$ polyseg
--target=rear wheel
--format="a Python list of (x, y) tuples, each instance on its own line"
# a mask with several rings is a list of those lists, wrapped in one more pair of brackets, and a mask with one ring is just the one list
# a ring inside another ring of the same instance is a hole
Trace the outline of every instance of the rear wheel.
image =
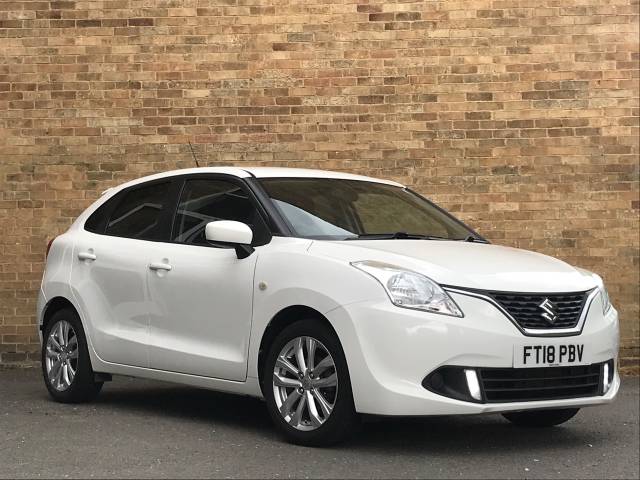
[(571, 419), (578, 413), (579, 409), (576, 408), (572, 409), (537, 410), (520, 412), (504, 413), (503, 416), (512, 423), (518, 426), (525, 427), (534, 428), (549, 427), (559, 425)]
[(343, 351), (334, 332), (317, 320), (310, 319), (299, 321), (287, 327), (276, 337), (268, 353), (263, 373), (264, 391), (270, 415), (278, 428), (290, 442), (310, 446), (323, 446), (333, 444), (346, 439), (357, 427), (359, 420), (354, 408), (349, 374)]
[(45, 384), (50, 394), (56, 401), (66, 403), (77, 403), (91, 400), (96, 397), (102, 387), (102, 382), (95, 382), (89, 356), (85, 334), (77, 313), (71, 309), (63, 309), (53, 314), (43, 333), (42, 358), (42, 368)]

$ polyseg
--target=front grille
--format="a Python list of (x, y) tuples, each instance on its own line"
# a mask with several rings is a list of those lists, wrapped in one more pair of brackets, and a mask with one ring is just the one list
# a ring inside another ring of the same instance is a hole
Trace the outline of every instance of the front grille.
[(595, 396), (601, 394), (601, 384), (603, 363), (584, 366), (553, 367), (533, 368), (484, 368), (478, 370), (485, 400), (490, 403), (505, 402), (546, 400)]
[[(521, 328), (530, 329), (566, 329), (575, 327), (579, 320), (589, 292), (537, 294), (525, 293), (497, 292), (486, 292), (511, 315)], [(544, 317), (545, 311), (541, 306), (547, 299), (551, 303), (551, 307), (556, 316), (552, 322)]]

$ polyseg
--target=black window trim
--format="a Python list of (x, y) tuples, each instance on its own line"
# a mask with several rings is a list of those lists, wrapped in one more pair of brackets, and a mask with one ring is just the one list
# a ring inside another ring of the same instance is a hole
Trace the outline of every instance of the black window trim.
[(268, 224), (272, 231), (272, 235), (275, 236), (291, 237), (295, 236), (287, 221), (284, 219), (275, 205), (260, 183), (258, 178), (252, 175), (250, 178), (243, 179), (248, 187), (252, 192), (256, 201), (264, 211), (264, 215), (268, 218), (270, 223)]
[(216, 180), (225, 181), (233, 184), (241, 188), (243, 192), (247, 193), (249, 200), (257, 210), (265, 226), (268, 236), (267, 240), (264, 243), (253, 245), (255, 247), (266, 245), (270, 243), (273, 236), (278, 234), (274, 230), (274, 224), (265, 207), (254, 192), (247, 183), (247, 179), (228, 174), (220, 173), (203, 172), (177, 175), (173, 177), (178, 185), (178, 193), (171, 207), (171, 217), (168, 240), (164, 241), (167, 243), (197, 247), (208, 248), (216, 248), (218, 247), (207, 245), (196, 245), (173, 240), (174, 236), (174, 227), (180, 200), (187, 181), (196, 180)]
[[(172, 209), (172, 205), (177, 201), (176, 194), (176, 185), (173, 177), (162, 177), (162, 178), (151, 180), (136, 184), (119, 191), (112, 197), (108, 199), (95, 210), (85, 221), (84, 230), (94, 234), (118, 238), (123, 238), (133, 240), (155, 242), (166, 242), (170, 233), (166, 227), (167, 216)], [(160, 238), (155, 239), (139, 238), (121, 235), (116, 235), (107, 233), (108, 224), (114, 211), (118, 208), (129, 193), (151, 186), (162, 184), (168, 184), (168, 189), (166, 205), (161, 211), (159, 222), (162, 226), (158, 233)], [(104, 208), (104, 219), (101, 225), (100, 231), (87, 230), (86, 224), (92, 216)]]
[[(269, 242), (273, 236), (292, 236), (290, 232), (280, 217), (270, 199), (252, 174), (251, 178), (244, 178), (222, 173), (202, 172), (204, 173), (181, 174), (164, 177), (143, 182), (125, 188), (119, 191), (99, 205), (84, 221), (83, 229), (87, 232), (99, 235), (136, 240), (186, 245), (184, 243), (172, 241), (173, 228), (179, 202), (186, 180), (197, 179), (206, 179), (227, 181), (239, 186), (248, 195), (249, 199), (257, 209), (267, 229), (269, 236)], [(161, 239), (139, 239), (105, 233), (113, 211), (121, 204), (124, 197), (131, 192), (154, 184), (170, 183), (167, 205), (163, 210), (161, 220), (164, 226)], [(87, 229), (87, 222), (100, 211), (103, 218), (99, 224), (99, 229)], [(191, 245), (193, 246), (208, 247), (201, 245)]]
[[(85, 221), (84, 230), (96, 234), (137, 240), (187, 245), (210, 248), (205, 245), (193, 245), (173, 241), (173, 230), (178, 206), (186, 181), (194, 179), (206, 179), (226, 181), (237, 185), (247, 193), (250, 201), (257, 209), (267, 229), (269, 236), (268, 241), (262, 245), (270, 243), (272, 237), (276, 236), (302, 238), (294, 232), (273, 202), (260, 182), (263, 179), (303, 179), (316, 177), (267, 177), (257, 178), (249, 172), (250, 176), (245, 178), (225, 173), (204, 172), (198, 173), (180, 174), (156, 179), (133, 185), (118, 192), (99, 206)], [(152, 185), (161, 183), (170, 183), (167, 205), (163, 210), (161, 220), (165, 226), (162, 231), (162, 239), (138, 239), (107, 234), (106, 229), (112, 213), (120, 204), (124, 196), (132, 191)], [(468, 225), (441, 207), (419, 193), (407, 187), (398, 187), (420, 198), (448, 217), (468, 230), (474, 237), (483, 242), (491, 243)], [(101, 209), (106, 207), (105, 221), (100, 232), (86, 229), (86, 224), (92, 216)], [(379, 183), (372, 181), (368, 183)]]

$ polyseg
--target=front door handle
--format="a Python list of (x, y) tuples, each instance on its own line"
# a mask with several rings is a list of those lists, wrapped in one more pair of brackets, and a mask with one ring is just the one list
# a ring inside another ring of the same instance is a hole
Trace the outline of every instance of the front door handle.
[(149, 264), (149, 269), (156, 271), (160, 270), (169, 271), (172, 269), (172, 266), (166, 263), (156, 262), (154, 262)]
[(79, 252), (78, 255), (78, 259), (83, 260), (91, 261), (95, 261), (97, 258), (95, 254), (90, 250), (91, 251), (83, 252)]

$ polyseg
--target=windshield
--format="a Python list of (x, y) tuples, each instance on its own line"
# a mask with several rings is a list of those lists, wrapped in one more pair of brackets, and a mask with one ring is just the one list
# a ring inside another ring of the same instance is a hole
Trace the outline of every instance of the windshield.
[(266, 178), (259, 181), (296, 236), (318, 239), (393, 238), (431, 238), (452, 240), (481, 239), (461, 223), (418, 195), (404, 188), (380, 183), (354, 180), (323, 178)]

